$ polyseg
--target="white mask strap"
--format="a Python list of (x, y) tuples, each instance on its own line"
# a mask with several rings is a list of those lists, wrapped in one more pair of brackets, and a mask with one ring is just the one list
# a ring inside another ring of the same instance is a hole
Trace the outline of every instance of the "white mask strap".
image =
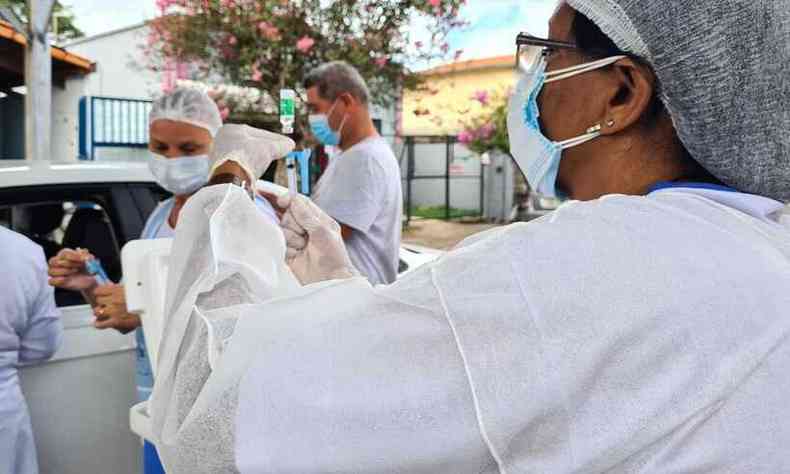
[(338, 135), (339, 137), (341, 134), (343, 129), (349, 115), (345, 114), (338, 129), (336, 132)]
[(597, 132), (587, 133), (577, 137), (562, 141), (556, 143), (562, 150), (580, 145), (589, 141), (593, 140), (601, 135), (599, 131), (595, 131)]
[(565, 79), (584, 73), (605, 67), (615, 63), (620, 60), (625, 58), (628, 56), (619, 55), (621, 56), (614, 56), (595, 61), (545, 73), (546, 78), (545, 83), (549, 83)]

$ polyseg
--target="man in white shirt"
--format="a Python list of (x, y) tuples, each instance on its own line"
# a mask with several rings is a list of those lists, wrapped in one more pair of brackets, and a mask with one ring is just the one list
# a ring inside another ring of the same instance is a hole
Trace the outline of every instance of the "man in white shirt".
[(316, 204), (341, 224), (343, 238), (354, 266), (374, 284), (392, 283), (397, 278), (398, 258), (401, 234), (402, 196), (400, 168), (389, 145), (378, 133), (370, 116), (369, 106), (370, 94), (365, 82), (356, 69), (344, 62), (332, 62), (323, 65), (310, 72), (304, 81), (310, 114), (310, 126), (313, 134), (323, 145), (339, 147), (340, 153), (331, 160), (329, 166), (315, 187), (313, 198)]

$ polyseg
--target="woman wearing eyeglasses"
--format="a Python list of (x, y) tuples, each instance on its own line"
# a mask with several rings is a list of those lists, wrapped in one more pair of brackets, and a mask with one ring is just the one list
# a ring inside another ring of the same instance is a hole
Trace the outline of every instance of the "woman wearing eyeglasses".
[[(290, 268), (302, 282), (326, 281), (303, 289), (298, 298), (283, 298), (238, 309), (234, 335), (194, 403), (184, 401), (177, 387), (154, 394), (154, 423), (163, 426), (165, 452), (175, 472), (199, 472), (202, 458), (229, 455), (240, 472), (473, 473), (656, 472), (790, 472), (790, 225), (780, 212), (790, 197), (790, 13), (788, 1), (569, 0), (560, 4), (550, 23), (549, 39), (518, 35), (519, 81), (510, 105), (509, 128), (512, 154), (534, 190), (572, 200), (548, 217), (472, 237), (446, 256), (389, 286), (372, 287), (354, 273), (334, 222), (303, 197), (276, 199), (283, 216)], [(189, 300), (172, 306), (186, 309), (172, 318), (199, 325)], [(226, 443), (200, 443), (215, 429), (229, 429)], [(200, 336), (165, 351), (197, 352)], [(225, 188), (210, 187), (197, 194), (204, 201)], [(191, 363), (185, 355), (175, 365), (182, 375)], [(184, 212), (199, 219), (204, 211), (188, 204)], [(207, 392), (227, 394), (222, 398), (200, 398)]]

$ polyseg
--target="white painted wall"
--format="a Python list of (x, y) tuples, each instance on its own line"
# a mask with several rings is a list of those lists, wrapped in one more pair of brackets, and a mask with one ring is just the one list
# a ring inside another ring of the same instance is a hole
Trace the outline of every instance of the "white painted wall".
[(96, 62), (96, 71), (87, 77), (85, 87), (86, 95), (103, 96), (150, 100), (160, 89), (160, 75), (144, 67), (144, 59), (141, 47), (146, 42), (148, 27), (141, 24), (128, 28), (78, 40), (67, 45), (67, 50)]
[(85, 93), (86, 77), (76, 77), (67, 80), (64, 87), (53, 86), (52, 95), (52, 159), (57, 161), (76, 160), (78, 155), (79, 100)]

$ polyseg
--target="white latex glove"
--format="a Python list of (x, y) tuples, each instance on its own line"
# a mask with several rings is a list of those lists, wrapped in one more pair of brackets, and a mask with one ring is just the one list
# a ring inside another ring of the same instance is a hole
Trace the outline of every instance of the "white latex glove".
[(298, 194), (285, 194), (276, 198), (276, 206), (283, 212), (281, 224), (286, 240), (286, 261), (293, 273), (303, 285), (328, 280), (349, 278), (360, 274), (351, 262), (342, 238), (339, 224), (308, 198)]
[(209, 157), (212, 164), (211, 174), (221, 165), (228, 161), (235, 161), (249, 175), (248, 183), (255, 183), (273, 161), (283, 157), (294, 149), (295, 145), (294, 141), (283, 135), (245, 125), (235, 124), (226, 124), (221, 127), (215, 138)]

